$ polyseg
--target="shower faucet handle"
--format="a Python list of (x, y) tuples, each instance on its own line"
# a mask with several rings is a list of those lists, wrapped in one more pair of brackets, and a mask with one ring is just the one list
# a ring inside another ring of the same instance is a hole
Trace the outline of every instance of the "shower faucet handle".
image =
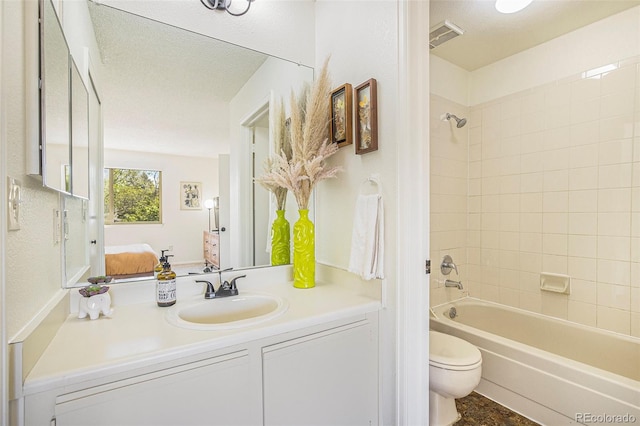
[(453, 269), (454, 270), (458, 276), (458, 270), (456, 265), (453, 261), (451, 256), (449, 255), (445, 255), (441, 264), (441, 273), (444, 275), (449, 275)]

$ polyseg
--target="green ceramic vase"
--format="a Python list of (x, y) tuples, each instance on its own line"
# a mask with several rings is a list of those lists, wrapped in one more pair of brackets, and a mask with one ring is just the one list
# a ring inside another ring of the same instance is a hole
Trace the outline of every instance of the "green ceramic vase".
[(308, 217), (308, 210), (299, 210), (299, 219), (294, 225), (293, 234), (294, 242), (293, 259), (294, 281), (294, 287), (299, 288), (311, 288), (315, 286), (315, 246), (314, 225)]
[(285, 265), (290, 263), (290, 223), (285, 219), (285, 210), (276, 210), (277, 217), (272, 224), (271, 247), (271, 265)]

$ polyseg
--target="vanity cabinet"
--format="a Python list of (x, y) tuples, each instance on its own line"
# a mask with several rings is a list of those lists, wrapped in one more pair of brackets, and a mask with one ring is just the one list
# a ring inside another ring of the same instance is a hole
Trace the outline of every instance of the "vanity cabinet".
[(61, 426), (92, 425), (96, 426), (119, 425), (212, 425), (342, 425), (351, 424), (378, 425), (378, 314), (374, 312), (267, 337), (224, 349), (154, 365), (151, 358), (147, 367), (70, 385), (61, 384), (54, 389), (26, 396), (24, 404), (25, 426), (50, 424)]
[(246, 351), (235, 353), (128, 379), (56, 397), (55, 414), (57, 426), (82, 426), (90, 424), (96, 426), (121, 425), (184, 425), (242, 425), (259, 424), (261, 420), (261, 412), (251, 409), (247, 401), (252, 390), (248, 355)]
[(264, 426), (338, 425), (373, 425), (378, 423), (378, 374), (377, 333), (369, 322), (359, 322), (263, 348)]
[(219, 232), (213, 232), (203, 231), (203, 245), (204, 259), (210, 264), (214, 266), (219, 269), (220, 265), (219, 252), (220, 254), (219, 245)]

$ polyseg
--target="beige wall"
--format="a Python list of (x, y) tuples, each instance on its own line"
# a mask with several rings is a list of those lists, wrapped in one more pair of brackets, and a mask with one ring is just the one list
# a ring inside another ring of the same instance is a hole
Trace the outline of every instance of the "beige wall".
[[(430, 245), (430, 258), (432, 262), (432, 271), (430, 275), (431, 305), (436, 305), (461, 296), (461, 292), (455, 288), (445, 288), (444, 283), (446, 279), (461, 281), (468, 287), (469, 272), (467, 256), (468, 166), (469, 147), (467, 142), (471, 126), (470, 122), (462, 128), (457, 128), (454, 120), (446, 121), (442, 116), (449, 113), (469, 120), (469, 108), (439, 96), (431, 95), (431, 103), (430, 134), (431, 138), (430, 153), (430, 218), (431, 222)], [(445, 255), (450, 255), (458, 267), (459, 275), (453, 271), (447, 276), (442, 275), (439, 265)]]
[[(474, 296), (625, 334), (640, 336), (640, 148), (637, 129), (640, 86), (638, 66), (640, 49), (636, 41), (638, 7), (474, 72), (441, 81), (438, 94), (432, 94), (432, 125), (444, 108), (455, 108), (455, 104), (445, 99), (461, 99), (453, 87), (468, 84), (468, 177), (466, 189), (461, 185), (445, 198), (437, 184), (440, 178), (438, 151), (453, 156), (458, 150), (447, 132), (439, 132), (436, 124), (432, 129), (432, 245), (454, 249), (459, 247), (458, 227), (462, 221), (454, 221), (464, 204), (459, 198), (466, 193), (466, 250), (458, 250), (465, 288)], [(540, 272), (566, 274), (572, 278), (571, 295), (541, 292), (539, 287)], [(460, 295), (457, 290), (443, 290), (435, 275), (431, 285), (432, 305)], [(558, 54), (542, 63), (536, 60), (542, 52), (583, 51), (583, 45), (602, 46), (584, 54), (580, 59)], [(616, 65), (618, 69), (586, 78), (588, 70), (610, 64)], [(609, 31), (611, 27), (625, 28), (629, 31)], [(519, 73), (525, 66), (536, 72)], [(629, 43), (619, 43), (622, 32)], [(442, 259), (432, 249), (432, 258)], [(436, 66), (450, 66), (436, 61)]]
[[(640, 164), (638, 156), (640, 145), (634, 141), (638, 66), (634, 59), (617, 70), (588, 79), (578, 75), (519, 93), (473, 108), (475, 138), (469, 139), (469, 236), (470, 288), (474, 294), (483, 298), (622, 333), (640, 336), (638, 326), (640, 271), (638, 243), (640, 235)], [(566, 274), (572, 278), (571, 295), (540, 292), (539, 288), (539, 272)]]

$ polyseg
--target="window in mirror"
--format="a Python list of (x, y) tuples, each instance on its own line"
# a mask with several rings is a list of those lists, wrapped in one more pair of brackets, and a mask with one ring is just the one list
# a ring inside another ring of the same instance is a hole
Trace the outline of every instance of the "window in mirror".
[(105, 224), (119, 224), (123, 223), (130, 224), (134, 223), (141, 224), (157, 224), (162, 222), (161, 209), (161, 194), (162, 190), (161, 179), (162, 171), (118, 168), (104, 168)]

